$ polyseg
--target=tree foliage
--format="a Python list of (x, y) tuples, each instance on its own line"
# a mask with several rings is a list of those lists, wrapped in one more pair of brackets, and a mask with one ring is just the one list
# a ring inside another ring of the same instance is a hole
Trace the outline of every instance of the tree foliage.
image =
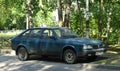
[[(116, 43), (120, 42), (120, 23), (119, 25), (120, 19), (120, 6), (120, 0), (102, 0), (103, 1), (101, 4), (100, 0), (89, 0), (89, 12), (90, 34), (90, 38), (98, 39), (101, 38), (101, 40), (104, 40), (110, 43)], [(26, 0), (0, 0), (0, 30), (15, 29), (25, 29), (26, 27)], [(86, 0), (58, 0), (60, 1), (61, 1), (59, 5), (61, 5), (60, 8), (62, 11), (61, 21), (63, 21), (63, 23), (61, 24), (65, 25), (65, 24), (71, 28), (78, 34), (82, 37), (85, 37), (86, 27), (85, 12), (86, 14), (86, 6), (85, 4)], [(48, 26), (56, 26), (58, 25), (57, 22), (53, 16), (53, 11), (57, 10), (58, 9), (57, 0), (31, 0), (31, 10), (33, 25), (33, 27), (41, 27), (45, 25)], [(70, 11), (69, 12), (69, 13), (66, 12)]]

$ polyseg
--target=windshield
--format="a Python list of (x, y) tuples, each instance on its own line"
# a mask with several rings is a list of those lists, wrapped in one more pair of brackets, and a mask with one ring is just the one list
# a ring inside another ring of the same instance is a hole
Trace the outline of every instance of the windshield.
[(62, 28), (60, 29), (56, 29), (54, 30), (59, 38), (77, 38), (79, 36), (71, 30), (67, 28)]

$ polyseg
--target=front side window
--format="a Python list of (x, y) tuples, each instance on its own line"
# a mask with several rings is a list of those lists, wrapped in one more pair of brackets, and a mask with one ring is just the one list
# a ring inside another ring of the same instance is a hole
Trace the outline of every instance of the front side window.
[(44, 30), (42, 34), (42, 35), (44, 38), (48, 38), (53, 36), (53, 34), (52, 30)]

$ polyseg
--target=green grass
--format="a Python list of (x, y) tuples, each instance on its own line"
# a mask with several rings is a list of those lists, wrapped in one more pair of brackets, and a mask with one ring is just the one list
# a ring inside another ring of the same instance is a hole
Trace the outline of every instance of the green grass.
[(20, 31), (15, 31), (11, 32), (12, 31), (8, 32), (1, 32), (0, 35), (0, 49), (11, 49), (11, 45), (10, 47), (11, 43), (11, 38), (18, 34), (19, 32)]
[(93, 63), (97, 64), (108, 65), (120, 65), (120, 56), (115, 56), (117, 57), (114, 57), (110, 59), (99, 61)]
[(120, 55), (120, 45), (109, 45), (107, 53), (106, 53), (102, 56), (113, 56)]
[(0, 37), (6, 37), (4, 36), (8, 37), (17, 35), (20, 31), (17, 30), (12, 32), (11, 31), (9, 32), (2, 32), (0, 33)]
[(107, 65), (105, 64), (110, 65), (119, 65), (120, 67), (120, 45), (109, 45), (108, 50), (103, 56), (110, 57), (109, 59), (105, 60), (97, 61), (92, 63), (99, 64)]

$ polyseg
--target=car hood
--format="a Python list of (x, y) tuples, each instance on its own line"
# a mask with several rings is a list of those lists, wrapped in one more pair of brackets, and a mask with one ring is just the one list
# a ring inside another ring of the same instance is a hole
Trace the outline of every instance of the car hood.
[(99, 45), (103, 42), (99, 40), (95, 40), (83, 38), (68, 38), (70, 39), (66, 39), (64, 40), (68, 43), (78, 44), (82, 44), (95, 45)]

